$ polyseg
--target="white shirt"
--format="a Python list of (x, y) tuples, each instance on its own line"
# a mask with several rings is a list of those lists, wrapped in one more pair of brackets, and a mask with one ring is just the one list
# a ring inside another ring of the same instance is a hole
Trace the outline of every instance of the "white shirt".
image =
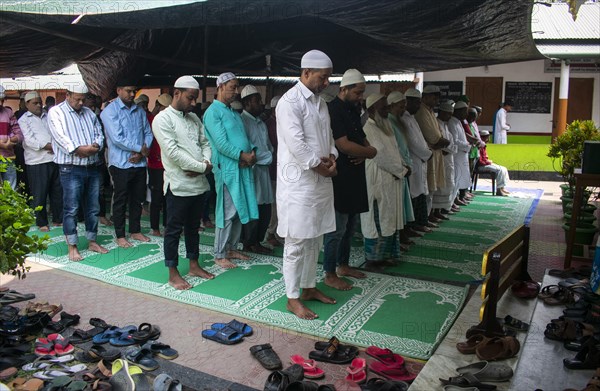
[(432, 154), (416, 120), (407, 110), (400, 119), (400, 123), (406, 131), (406, 137), (413, 164), (411, 168), (412, 170), (409, 181), (411, 197), (415, 198), (422, 194), (429, 195), (427, 180), (427, 161), (431, 158)]
[(28, 111), (19, 118), (18, 122), (24, 137), (23, 143), (25, 164), (30, 165), (35, 165), (53, 162), (54, 154), (44, 148), (47, 144), (52, 142), (52, 135), (48, 123), (47, 113), (43, 112), (40, 117)]
[(332, 179), (321, 176), (311, 169), (320, 165), (321, 157), (338, 156), (331, 129), (329, 113), (326, 103), (306, 87), (301, 81), (287, 91), (279, 101), (276, 108), (278, 147), (277, 187), (276, 192), (277, 210), (279, 219), (277, 233), (282, 237), (289, 237), (297, 239), (315, 238), (336, 229)]
[(169, 188), (174, 195), (182, 197), (196, 196), (204, 193), (210, 189), (209, 183), (204, 175), (189, 178), (184, 171), (191, 171), (203, 174), (207, 166), (205, 160), (210, 161), (212, 154), (208, 140), (205, 136), (201, 120), (193, 113), (184, 114), (170, 106), (155, 116), (152, 125), (152, 129), (155, 137), (161, 148), (161, 159), (164, 169), (164, 194)]
[(500, 108), (497, 113), (496, 118), (496, 122), (494, 128), (495, 133), (494, 136), (494, 144), (507, 144), (507, 131), (510, 130), (510, 125), (507, 124), (507, 112), (504, 108)]
[(468, 156), (471, 146), (467, 140), (464, 128), (460, 120), (453, 116), (448, 122), (448, 130), (452, 135), (453, 141), (457, 148), (457, 152), (454, 156), (455, 182), (455, 186), (458, 186), (458, 189), (467, 189), (471, 184), (471, 179)]

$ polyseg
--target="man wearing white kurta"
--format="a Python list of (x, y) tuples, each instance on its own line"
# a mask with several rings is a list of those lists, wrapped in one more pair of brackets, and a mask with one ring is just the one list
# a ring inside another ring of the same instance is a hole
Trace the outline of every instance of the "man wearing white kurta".
[(440, 104), (437, 120), (442, 131), (443, 137), (449, 140), (450, 144), (446, 147), (442, 149), (443, 153), (446, 181), (446, 185), (434, 193), (433, 201), (434, 215), (439, 218), (448, 219), (444, 215), (450, 211), (455, 195), (453, 192), (455, 185), (455, 179), (454, 156), (458, 151), (458, 147), (454, 144), (453, 137), (448, 128), (448, 122), (453, 113), (454, 101), (447, 101)]
[(406, 133), (406, 137), (410, 154), (412, 159), (412, 171), (409, 177), (409, 183), (415, 221), (412, 229), (422, 232), (432, 232), (431, 228), (427, 227), (428, 223), (427, 202), (426, 197), (429, 193), (427, 177), (427, 162), (432, 156), (432, 152), (428, 145), (414, 116), (421, 104), (421, 93), (417, 90), (413, 88), (406, 91), (405, 95), (407, 102), (406, 110), (400, 119), (400, 123)]
[(337, 174), (335, 160), (338, 156), (331, 129), (328, 108), (319, 95), (329, 84), (328, 79), (332, 71), (332, 60), (324, 53), (317, 50), (308, 51), (302, 58), (300, 81), (282, 96), (276, 108), (278, 147), (278, 164), (276, 198), (279, 223), (277, 230), (278, 235), (285, 238), (283, 268), (283, 272), (288, 300), (287, 308), (300, 318), (312, 320), (319, 316), (303, 304), (304, 300), (316, 300), (334, 305), (335, 300), (325, 295), (316, 288), (316, 266), (324, 234), (335, 230), (335, 217), (333, 188), (331, 178)]
[(496, 113), (494, 126), (493, 128), (494, 138), (493, 142), (496, 144), (507, 144), (507, 131), (511, 130), (510, 124), (507, 123), (507, 113), (512, 110), (512, 102), (508, 101), (505, 101), (500, 109)]
[(455, 180), (455, 184), (452, 196), (457, 197), (459, 189), (466, 189), (471, 185), (471, 180), (468, 156), (471, 146), (467, 140), (462, 122), (466, 117), (468, 105), (461, 100), (454, 105), (453, 117), (448, 122), (448, 128), (453, 137), (454, 144), (457, 146), (457, 152), (454, 156)]

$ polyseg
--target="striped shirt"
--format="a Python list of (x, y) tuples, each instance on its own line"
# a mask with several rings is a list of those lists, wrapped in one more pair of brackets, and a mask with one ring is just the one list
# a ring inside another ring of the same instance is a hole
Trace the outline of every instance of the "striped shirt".
[(79, 112), (75, 111), (68, 103), (68, 100), (63, 102), (51, 108), (48, 115), (48, 121), (52, 137), (52, 144), (54, 151), (54, 162), (58, 164), (75, 165), (85, 166), (99, 163), (100, 161), (98, 154), (81, 158), (74, 153), (76, 148), (83, 145), (91, 145), (97, 143), (102, 150), (104, 138), (100, 121), (92, 110), (83, 106)]

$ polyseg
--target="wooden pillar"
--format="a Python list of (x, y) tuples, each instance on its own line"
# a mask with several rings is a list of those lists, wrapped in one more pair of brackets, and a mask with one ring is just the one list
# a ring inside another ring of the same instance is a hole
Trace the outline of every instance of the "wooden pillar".
[(553, 139), (559, 136), (565, 132), (567, 125), (567, 114), (568, 102), (569, 88), (570, 66), (568, 60), (561, 60), (561, 67), (559, 97), (557, 119), (557, 123), (552, 135)]

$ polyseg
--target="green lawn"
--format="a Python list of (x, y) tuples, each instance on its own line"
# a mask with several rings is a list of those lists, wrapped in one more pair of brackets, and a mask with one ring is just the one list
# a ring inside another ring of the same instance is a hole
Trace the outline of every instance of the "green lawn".
[(545, 136), (539, 136), (517, 135), (512, 135), (508, 134), (508, 144), (540, 144), (549, 145), (551, 142), (551, 135)]
[(493, 144), (488, 144), (487, 148), (489, 157), (493, 162), (506, 167), (510, 170), (521, 171), (539, 171), (554, 172), (552, 161), (547, 155), (549, 148), (549, 143), (545, 144), (510, 144), (510, 139), (508, 144), (503, 145)]

